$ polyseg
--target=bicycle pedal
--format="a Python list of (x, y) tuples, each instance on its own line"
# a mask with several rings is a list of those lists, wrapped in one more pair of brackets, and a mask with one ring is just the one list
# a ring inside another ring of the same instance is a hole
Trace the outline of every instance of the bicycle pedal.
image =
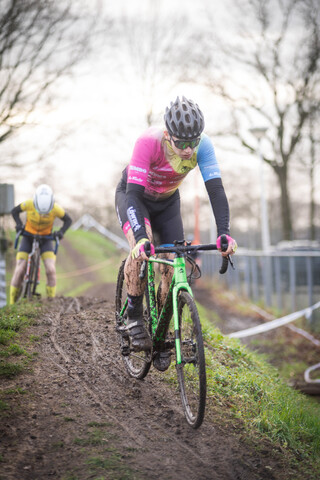
[(124, 339), (128, 339), (129, 337), (129, 332), (128, 334), (127, 327), (124, 325), (120, 325), (122, 326), (117, 326), (116, 328), (117, 332), (121, 334), (121, 335)]

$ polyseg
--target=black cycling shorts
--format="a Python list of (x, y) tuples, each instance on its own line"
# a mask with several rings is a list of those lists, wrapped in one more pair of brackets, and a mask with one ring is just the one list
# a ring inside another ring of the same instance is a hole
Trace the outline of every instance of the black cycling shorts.
[[(28, 236), (22, 236), (22, 237), (19, 248), (19, 252), (23, 252), (30, 253), (32, 249), (32, 246), (33, 238)], [(52, 241), (48, 239), (40, 239), (39, 242), (40, 250), (41, 254), (51, 251), (53, 252), (54, 250)]]
[[(180, 197), (179, 192), (177, 189), (172, 196), (163, 200), (158, 200), (154, 201), (149, 199), (143, 199), (143, 208), (142, 212), (146, 222), (149, 222), (151, 227), (154, 239), (154, 243), (163, 245), (168, 244), (173, 244), (175, 240), (184, 240), (184, 235), (183, 226), (180, 209)], [(126, 187), (126, 183), (123, 178), (122, 178), (117, 187), (115, 197), (115, 205), (120, 225), (124, 232), (125, 233), (130, 228), (127, 216)]]

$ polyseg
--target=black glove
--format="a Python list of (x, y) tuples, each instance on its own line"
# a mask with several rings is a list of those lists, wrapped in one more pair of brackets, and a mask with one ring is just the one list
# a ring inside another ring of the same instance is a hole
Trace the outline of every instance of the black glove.
[(19, 224), (16, 224), (15, 228), (17, 233), (18, 233), (24, 230), (24, 225), (21, 223), (17, 223)]
[(57, 237), (60, 241), (62, 239), (64, 234), (62, 230), (57, 230), (59, 231), (55, 231), (53, 234), (53, 235), (56, 240)]

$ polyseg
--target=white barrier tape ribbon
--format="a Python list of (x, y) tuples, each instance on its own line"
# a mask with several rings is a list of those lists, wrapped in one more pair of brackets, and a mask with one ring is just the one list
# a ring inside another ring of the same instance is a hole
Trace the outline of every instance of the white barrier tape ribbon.
[(313, 310), (314, 310), (320, 307), (320, 302), (318, 302), (312, 306), (285, 316), (257, 326), (236, 332), (234, 332), (228, 335), (231, 338), (241, 338), (249, 336), (268, 331), (286, 324), (291, 322), (306, 315), (306, 318), (309, 318)]
[(320, 384), (320, 379), (311, 379), (310, 376), (310, 372), (320, 368), (320, 363), (317, 364), (313, 366), (308, 368), (304, 373), (304, 378), (307, 384), (308, 383), (315, 383)]
[(320, 347), (320, 341), (304, 330), (297, 327), (293, 325), (288, 325), (287, 327), (293, 331), (304, 337), (312, 343), (317, 346)]

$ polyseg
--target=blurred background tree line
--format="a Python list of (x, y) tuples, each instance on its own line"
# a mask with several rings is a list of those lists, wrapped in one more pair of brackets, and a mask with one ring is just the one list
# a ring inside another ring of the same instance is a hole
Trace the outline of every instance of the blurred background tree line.
[[(266, 131), (260, 146), (263, 160), (271, 176), (269, 207), (273, 242), (300, 238), (319, 241), (319, 174), (319, 116), (320, 4), (318, 0), (225, 0), (223, 11), (219, 10), (219, 1), (202, 0), (198, 2), (178, 1), (174, 5), (166, 0), (123, 1), (116, 11), (109, 0), (92, 2), (77, 0), (58, 2), (51, 0), (0, 0), (0, 147), (10, 141), (10, 146), (1, 157), (0, 177), (3, 184), (16, 177), (29, 179), (25, 169), (30, 166), (24, 159), (19, 146), (19, 131), (33, 127), (38, 110), (45, 112), (59, 107), (59, 89), (64, 78), (71, 76), (73, 82), (78, 82), (82, 66), (89, 61), (97, 62), (100, 54), (108, 66), (106, 73), (111, 79), (113, 70), (124, 80), (123, 108), (128, 111), (136, 109), (125, 96), (126, 82), (136, 81), (141, 119), (141, 131), (149, 125), (161, 122), (164, 108), (169, 101), (167, 92), (179, 86), (182, 93), (184, 86), (194, 85), (217, 105), (212, 119), (206, 119), (206, 131), (220, 150), (219, 163), (223, 166), (223, 154), (240, 158), (223, 176), (231, 208), (233, 229), (259, 229), (259, 183), (254, 176), (247, 174), (248, 153), (259, 156), (259, 144), (249, 129), (262, 125)], [(76, 206), (74, 217), (87, 212), (114, 230), (113, 195), (99, 194), (99, 187), (88, 185), (69, 192)], [(44, 145), (29, 163), (42, 175), (37, 177), (48, 182), (48, 159), (53, 159), (67, 135), (71, 135), (75, 126), (63, 126), (57, 135)], [(115, 116), (113, 123), (119, 122), (117, 129), (119, 140), (126, 135), (126, 117), (119, 121)], [(194, 198), (185, 192), (185, 208), (189, 210)], [(114, 184), (125, 164), (120, 162), (114, 173)], [(207, 216), (205, 201), (201, 200), (202, 216)], [(59, 194), (59, 179), (55, 178), (54, 189)], [(114, 135), (109, 139), (106, 128), (103, 133), (109, 142), (114, 142)], [(106, 117), (115, 115), (106, 109)], [(90, 74), (95, 78), (95, 66)]]

